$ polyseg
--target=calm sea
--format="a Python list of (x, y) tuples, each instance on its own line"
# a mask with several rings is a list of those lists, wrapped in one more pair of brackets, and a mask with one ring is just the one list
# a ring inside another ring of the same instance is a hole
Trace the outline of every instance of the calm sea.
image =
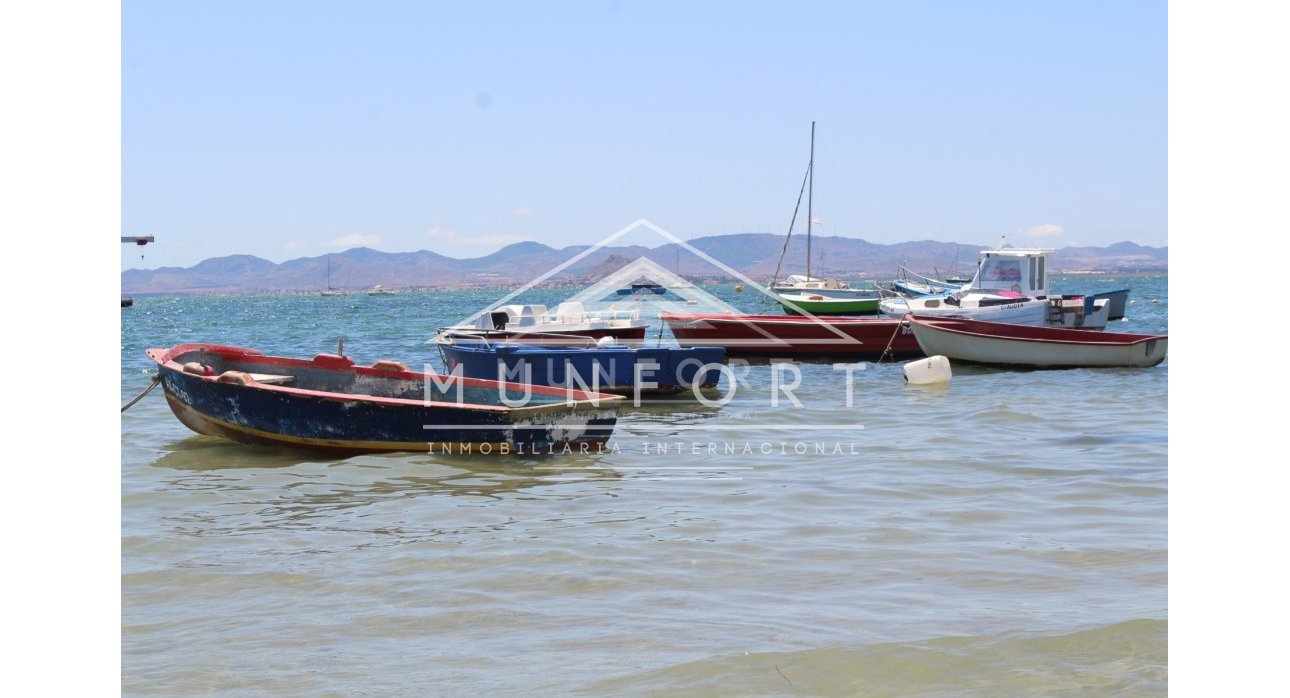
[[(122, 416), (122, 689), (129, 694), (186, 695), (601, 695), (1161, 695), (1167, 691), (1167, 363), (1154, 368), (1011, 372), (958, 366), (948, 387), (907, 387), (898, 363), (857, 370), (850, 408), (841, 375), (828, 364), (804, 364), (798, 405), (770, 405), (770, 366), (750, 366), (734, 401), (721, 409), (665, 404), (626, 410), (606, 454), (537, 457), (370, 455), (343, 459), (235, 444), (191, 433), (170, 414), (159, 389)], [(500, 292), (440, 292), (385, 296), (144, 297), (122, 312), (122, 402), (145, 388), (153, 371), (143, 349), (193, 341), (221, 342), (301, 358), (335, 350), (337, 337), (360, 363), (385, 358), (438, 365), (431, 334), (499, 298)], [(1054, 286), (1069, 293), (1132, 287), (1128, 318), (1108, 331), (1167, 332), (1167, 276), (1064, 276)], [(748, 311), (779, 312), (728, 286), (705, 289)], [(545, 291), (520, 300), (555, 303), (569, 292)]]

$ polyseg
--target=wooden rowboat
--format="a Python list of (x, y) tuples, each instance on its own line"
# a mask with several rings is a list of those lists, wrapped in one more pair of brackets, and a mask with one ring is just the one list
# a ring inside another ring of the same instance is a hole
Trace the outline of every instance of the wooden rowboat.
[(398, 362), (379, 361), (370, 366), (358, 366), (348, 357), (323, 353), (309, 360), (267, 356), (251, 349), (209, 344), (186, 344), (167, 349), (148, 349), (147, 353), (159, 366), (159, 378), (171, 409), (181, 422), (196, 432), (246, 443), (277, 445), (344, 453), (407, 451), (467, 453), (532, 453), (556, 450), (594, 451), (610, 437), (622, 396), (415, 372)]
[(927, 355), (942, 355), (954, 361), (1007, 366), (1043, 368), (1111, 367), (1151, 367), (1163, 362), (1167, 351), (1168, 336), (1104, 332), (998, 323), (960, 318), (935, 318), (912, 315), (906, 318), (918, 343)]

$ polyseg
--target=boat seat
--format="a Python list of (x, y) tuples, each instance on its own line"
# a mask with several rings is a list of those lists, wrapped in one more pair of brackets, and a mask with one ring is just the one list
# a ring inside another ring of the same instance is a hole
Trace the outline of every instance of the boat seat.
[(264, 384), (289, 384), (295, 382), (295, 377), (290, 375), (276, 374), (250, 373), (251, 378), (256, 382)]
[(586, 312), (582, 303), (575, 301), (566, 302), (560, 303), (555, 312), (561, 323), (575, 324), (586, 320)]

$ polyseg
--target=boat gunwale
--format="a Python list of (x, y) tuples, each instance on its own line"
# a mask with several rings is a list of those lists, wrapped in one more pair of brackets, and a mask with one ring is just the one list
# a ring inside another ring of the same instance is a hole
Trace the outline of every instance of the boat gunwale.
[(719, 314), (679, 314), (663, 312), (658, 315), (662, 321), (692, 322), (699, 321), (720, 323), (761, 324), (807, 325), (812, 324), (874, 324), (878, 323), (892, 325), (901, 322), (901, 318), (796, 315), (798, 316), (778, 315), (741, 315)]
[[(1083, 346), (1127, 347), (1150, 341), (1167, 340), (1168, 335), (1151, 335), (1109, 332), (1097, 330), (1029, 326), (993, 322), (963, 318), (928, 318), (910, 314), (906, 317), (911, 323), (924, 328), (948, 333), (989, 339)], [(1067, 339), (1046, 337), (1026, 337), (1017, 333), (1026, 331), (1034, 331), (1048, 333), (1079, 333), (1101, 338), (1111, 338), (1111, 342), (1071, 338)], [(943, 326), (947, 324), (960, 324), (965, 322), (1007, 328), (1004, 334), (995, 334), (956, 327)]]
[[(598, 409), (626, 399), (620, 395), (464, 377), (452, 375), (421, 373), (409, 370), (389, 371), (352, 364), (345, 368), (321, 366), (311, 360), (266, 355), (257, 350), (226, 345), (187, 343), (167, 349), (151, 348), (144, 352), (161, 367), (204, 382), (219, 383), (217, 375), (208, 376), (189, 373), (175, 360), (175, 356), (204, 349), (222, 355), (228, 354), (259, 360), (270, 366), (292, 366), (375, 377), (418, 379), (425, 383), (434, 375), (445, 376), (450, 382), (459, 380), (463, 387), (489, 388), (503, 386), (509, 390), (552, 397), (566, 397), (564, 401), (540, 405), (512, 406), (479, 403), (386, 397), (364, 394), (313, 390), (255, 381), (245, 387), (297, 397), (314, 397), (336, 402), (359, 402), (405, 407), (413, 406), (451, 408), (471, 411), (526, 415), (563, 409), (585, 407)], [(576, 394), (576, 400), (567, 398)]]

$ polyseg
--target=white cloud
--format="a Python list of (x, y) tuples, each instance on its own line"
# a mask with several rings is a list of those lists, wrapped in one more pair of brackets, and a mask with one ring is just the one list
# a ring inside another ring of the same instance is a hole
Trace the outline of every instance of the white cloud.
[(1049, 237), (1059, 235), (1065, 233), (1065, 227), (1054, 224), (1041, 224), (1017, 231), (1021, 235), (1036, 237)]
[(485, 236), (471, 239), (467, 244), (474, 246), (486, 246), (497, 245), (502, 246), (517, 242), (526, 241), (526, 236), (504, 234), (498, 235)]
[(533, 215), (533, 210), (528, 207), (521, 207), (513, 211), (513, 215), (519, 217), (525, 217)]
[(425, 232), (426, 236), (432, 239), (448, 239), (455, 238), (458, 233), (454, 230), (445, 228), (438, 225), (435, 225)]
[(378, 235), (348, 234), (334, 239), (327, 242), (326, 245), (332, 247), (344, 248), (372, 246), (380, 243), (381, 239)]

